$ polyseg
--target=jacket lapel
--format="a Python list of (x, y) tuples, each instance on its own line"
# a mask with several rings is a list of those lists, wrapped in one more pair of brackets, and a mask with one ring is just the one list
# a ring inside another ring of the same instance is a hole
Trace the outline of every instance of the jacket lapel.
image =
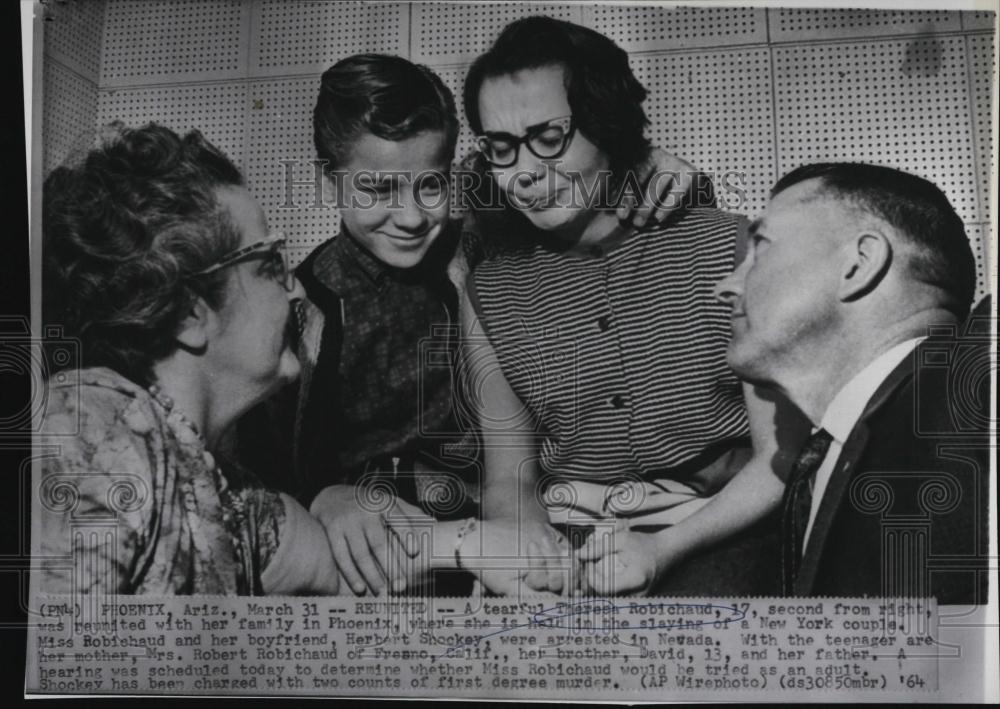
[(834, 468), (816, 514), (798, 576), (795, 583), (794, 594), (800, 596), (812, 595), (820, 561), (827, 544), (833, 522), (839, 511), (855, 470), (865, 451), (869, 438), (868, 419), (885, 405), (895, 392), (912, 377), (916, 360), (923, 348), (918, 345), (889, 375), (872, 396), (858, 421), (845, 442)]

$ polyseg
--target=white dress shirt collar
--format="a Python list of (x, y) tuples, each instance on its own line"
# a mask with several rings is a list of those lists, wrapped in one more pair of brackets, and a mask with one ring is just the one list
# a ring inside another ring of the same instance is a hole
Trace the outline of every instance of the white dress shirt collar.
[(830, 433), (834, 440), (843, 445), (876, 391), (897, 366), (926, 338), (920, 337), (899, 343), (881, 354), (854, 377), (840, 390), (828, 406), (818, 427)]
[(898, 344), (881, 354), (854, 377), (841, 389), (828, 406), (819, 426), (813, 429), (813, 434), (820, 429), (826, 430), (833, 439), (825, 457), (814, 477), (810, 513), (803, 545), (804, 554), (821, 501), (845, 442), (857, 423), (875, 392), (902, 361), (926, 338), (918, 337)]

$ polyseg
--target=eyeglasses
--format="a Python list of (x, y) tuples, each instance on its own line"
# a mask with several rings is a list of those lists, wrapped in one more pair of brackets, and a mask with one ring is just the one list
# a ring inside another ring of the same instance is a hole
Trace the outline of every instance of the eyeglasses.
[(260, 268), (260, 274), (280, 283), (286, 291), (291, 292), (295, 286), (294, 271), (289, 267), (286, 248), (286, 240), (283, 234), (279, 232), (274, 232), (264, 239), (237, 249), (223, 256), (219, 261), (205, 269), (194, 274), (197, 277), (206, 276), (249, 259), (263, 255), (263, 262)]
[(521, 144), (525, 144), (531, 153), (541, 159), (552, 159), (560, 157), (568, 148), (572, 140), (575, 129), (571, 115), (553, 119), (527, 127), (525, 134), (521, 138), (505, 132), (488, 132), (476, 138), (478, 148), (488, 162), (495, 167), (510, 167), (517, 162)]

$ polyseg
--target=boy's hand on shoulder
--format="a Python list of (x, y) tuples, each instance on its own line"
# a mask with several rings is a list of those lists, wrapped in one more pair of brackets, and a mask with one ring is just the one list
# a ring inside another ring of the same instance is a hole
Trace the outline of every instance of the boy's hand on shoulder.
[[(633, 189), (626, 192), (617, 208), (616, 216), (620, 222), (638, 229), (648, 225), (663, 223), (674, 213), (683, 207), (686, 196), (699, 197), (693, 192), (703, 188), (707, 178), (693, 165), (657, 146), (651, 149), (643, 163), (639, 165), (634, 176), (636, 179), (625, 183), (624, 187), (632, 183)], [(714, 203), (714, 195), (712, 199), (692, 200), (696, 205), (703, 201)], [(634, 186), (642, 187), (642, 195), (634, 194)]]

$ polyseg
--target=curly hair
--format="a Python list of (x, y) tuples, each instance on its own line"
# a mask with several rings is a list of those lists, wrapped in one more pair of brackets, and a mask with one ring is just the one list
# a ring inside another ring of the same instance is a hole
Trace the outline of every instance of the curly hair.
[(153, 365), (176, 350), (176, 332), (198, 297), (217, 310), (225, 301), (228, 279), (224, 273), (202, 278), (190, 278), (238, 246), (241, 237), (228, 212), (217, 200), (217, 189), (244, 184), (240, 172), (229, 159), (194, 130), (182, 137), (156, 123), (132, 130), (116, 122), (104, 128), (99, 146), (87, 153), (78, 165), (57, 167), (45, 180), (43, 194), (43, 311), (46, 323), (63, 325), (64, 335), (80, 339), (81, 366), (106, 366), (146, 387), (153, 382)]
[(415, 64), (401, 57), (376, 54), (359, 54), (340, 60), (323, 73), (318, 97), (314, 110), (314, 142), (318, 157), (326, 161), (328, 170), (339, 166), (349, 160), (350, 147), (364, 131), (386, 140), (399, 141), (428, 130), (439, 130), (445, 132), (448, 163), (452, 158), (458, 136), (458, 120), (453, 95), (437, 74), (424, 66)]

